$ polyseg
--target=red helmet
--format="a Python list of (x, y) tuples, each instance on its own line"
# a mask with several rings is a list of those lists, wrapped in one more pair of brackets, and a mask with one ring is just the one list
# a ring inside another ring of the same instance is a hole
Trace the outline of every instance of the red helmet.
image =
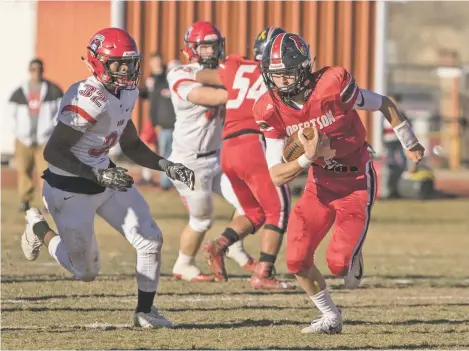
[[(198, 62), (206, 68), (213, 68), (217, 67), (220, 60), (224, 59), (225, 53), (225, 41), (217, 27), (211, 23), (206, 21), (200, 21), (192, 24), (187, 30), (184, 38), (185, 46), (183, 50), (188, 56), (189, 60)], [(206, 56), (199, 53), (197, 49), (200, 44), (209, 44), (213, 45), (213, 53)]]
[(87, 59), (85, 61), (89, 69), (97, 79), (107, 87), (114, 89), (135, 89), (137, 85), (137, 81), (140, 74), (140, 65), (142, 57), (139, 51), (136, 43), (132, 36), (126, 31), (118, 28), (105, 28), (94, 34), (87, 48)]

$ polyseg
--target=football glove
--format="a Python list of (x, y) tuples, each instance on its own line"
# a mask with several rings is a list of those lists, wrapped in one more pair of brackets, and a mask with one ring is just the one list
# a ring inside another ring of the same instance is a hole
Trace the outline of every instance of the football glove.
[(195, 184), (195, 177), (194, 172), (186, 167), (182, 164), (178, 163), (174, 163), (166, 160), (161, 160), (165, 162), (159, 162), (162, 168), (170, 179), (179, 181), (183, 183), (187, 186), (192, 190), (194, 190)]
[(117, 190), (122, 192), (126, 192), (128, 188), (131, 188), (134, 183), (133, 178), (127, 174), (128, 170), (120, 167), (114, 167), (116, 168), (98, 169), (94, 169), (93, 171), (96, 177), (96, 181), (99, 185)]

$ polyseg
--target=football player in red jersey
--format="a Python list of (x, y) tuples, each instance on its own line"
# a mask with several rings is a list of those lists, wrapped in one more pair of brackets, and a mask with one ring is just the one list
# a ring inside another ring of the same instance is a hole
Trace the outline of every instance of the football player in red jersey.
[[(322, 317), (303, 329), (302, 333), (339, 333), (342, 329), (342, 318), (329, 293), (324, 279), (314, 264), (314, 254), (317, 247), (334, 224), (332, 236), (328, 246), (326, 258), (330, 270), (335, 276), (344, 278), (345, 286), (352, 289), (358, 287), (363, 275), (362, 249), (370, 218), (370, 211), (376, 194), (376, 177), (367, 147), (366, 132), (356, 110), (381, 111), (391, 124), (405, 149), (410, 160), (417, 163), (423, 158), (424, 149), (415, 136), (409, 124), (389, 98), (358, 87), (353, 77), (342, 67), (325, 67), (317, 71), (312, 71), (313, 61), (307, 44), (299, 35), (284, 32), (271, 40), (264, 50), (261, 65), (262, 75), (268, 90), (254, 105), (254, 115), (266, 138), (268, 162), (272, 179), (276, 185), (282, 185), (293, 179), (305, 169), (309, 169), (308, 181), (303, 194), (292, 210), (287, 231), (287, 266), (290, 272), (296, 275), (298, 282), (322, 313)], [(286, 138), (297, 131), (305, 152), (295, 161), (281, 162)], [(302, 132), (305, 127), (314, 128), (316, 133), (312, 140), (306, 140)]]
[[(223, 144), (221, 156), (221, 166), (224, 173), (229, 179), (244, 215), (234, 219), (219, 238), (204, 245), (203, 250), (213, 273), (221, 279), (227, 279), (224, 263), (224, 253), (229, 246), (251, 233), (255, 232), (264, 225), (261, 236), (261, 250), (259, 262), (251, 279), (251, 287), (257, 289), (290, 289), (295, 287), (291, 284), (277, 280), (274, 276), (274, 266), (286, 226), (290, 208), (290, 192), (286, 184), (276, 187), (270, 178), (264, 150), (264, 139), (254, 119), (252, 109), (255, 101), (266, 91), (257, 61), (248, 60), (238, 55), (229, 55), (217, 70), (202, 70), (197, 73), (196, 78), (199, 82), (211, 85), (222, 86), (227, 90), (226, 113), (223, 132)], [(260, 60), (264, 49), (270, 39), (286, 31), (276, 27), (265, 28), (256, 38), (254, 52), (256, 60)]]

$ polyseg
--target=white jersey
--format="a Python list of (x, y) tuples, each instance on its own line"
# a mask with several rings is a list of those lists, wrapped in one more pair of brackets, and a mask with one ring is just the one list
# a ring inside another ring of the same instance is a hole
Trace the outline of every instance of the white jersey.
[(176, 120), (173, 135), (173, 139), (172, 152), (178, 155), (189, 155), (209, 152), (221, 149), (224, 109), (223, 105), (215, 108), (211, 107), (196, 105), (188, 101), (187, 98), (191, 90), (203, 85), (195, 81), (195, 73), (203, 68), (198, 62), (186, 65), (181, 65), (169, 72), (167, 78), (171, 92), (171, 97), (176, 116)]
[[(59, 111), (58, 121), (63, 123), (83, 133), (82, 137), (71, 149), (72, 153), (82, 162), (90, 166), (98, 168), (107, 168), (110, 161), (108, 155), (109, 149), (118, 143), (127, 123), (131, 118), (132, 112), (139, 93), (138, 89), (132, 90), (122, 90), (119, 99), (107, 91), (103, 85), (93, 76), (85, 80), (73, 84), (64, 95)], [(76, 176), (52, 165), (49, 166), (50, 171), (59, 175)]]

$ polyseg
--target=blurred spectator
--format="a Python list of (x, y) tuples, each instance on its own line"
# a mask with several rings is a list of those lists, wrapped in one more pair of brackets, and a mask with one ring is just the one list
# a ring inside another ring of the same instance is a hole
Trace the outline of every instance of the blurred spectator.
[(29, 70), (30, 76), (29, 81), (23, 83), (18, 89), (13, 92), (9, 102), (9, 117), (14, 119), (14, 131), (16, 139), (15, 144), (15, 158), (18, 175), (18, 190), (21, 203), (20, 210), (25, 211), (29, 209), (30, 203), (33, 199), (34, 195), (33, 172), (34, 167), (40, 178), (43, 171), (48, 167), (43, 157), (43, 150), (51, 134), (56, 122), (55, 117), (57, 113), (63, 93), (59, 87), (43, 78), (44, 68), (43, 62), (39, 59), (33, 59), (29, 65)]
[[(155, 129), (157, 135), (159, 154), (166, 158), (170, 156), (172, 148), (172, 137), (175, 121), (175, 112), (171, 101), (171, 97), (168, 83), (166, 79), (166, 73), (182, 63), (178, 60), (173, 60), (169, 62), (168, 67), (164, 65), (162, 56), (158, 53), (152, 55), (150, 62), (151, 74), (145, 81), (145, 85), (140, 91), (140, 97), (150, 100), (150, 115), (152, 124)], [(160, 187), (166, 190), (172, 187), (172, 183), (165, 174), (160, 173)], [(151, 181), (151, 175), (148, 177), (147, 171), (143, 171), (141, 184), (146, 184)], [(145, 175), (148, 178), (145, 180)]]
[[(386, 120), (384, 120), (383, 140), (387, 155), (387, 159), (386, 161), (388, 165), (396, 166), (402, 169), (402, 170), (406, 169), (407, 160), (405, 155), (404, 150), (401, 144), (390, 123)], [(401, 101), (401, 95), (395, 95), (392, 99), (399, 108), (399, 104)], [(401, 109), (401, 113), (403, 113)]]

